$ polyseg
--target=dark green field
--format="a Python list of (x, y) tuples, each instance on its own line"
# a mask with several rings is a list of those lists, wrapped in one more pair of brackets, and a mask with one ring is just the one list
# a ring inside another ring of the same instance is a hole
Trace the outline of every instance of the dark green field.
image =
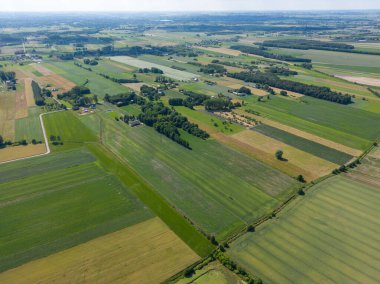
[(271, 99), (264, 102), (259, 102), (253, 97), (245, 100), (250, 102), (245, 108), (255, 110), (268, 117), (285, 124), (342, 144), (348, 146), (358, 149), (364, 149), (380, 136), (380, 115), (355, 108), (332, 103), (308, 97), (303, 97), (299, 100), (293, 100), (272, 96)]
[(337, 164), (343, 164), (347, 162), (353, 158), (353, 156), (347, 154), (325, 146), (310, 140), (300, 137), (279, 129), (263, 124), (261, 124), (251, 129), (253, 130), (275, 139), (281, 141), (285, 143), (301, 150), (312, 154), (321, 158)]
[[(80, 157), (77, 165), (73, 165), (72, 153), (62, 153), (60, 156), (62, 160), (71, 161), (62, 166), (50, 168), (52, 160), (39, 161), (32, 166), (43, 168), (43, 173), (36, 171), (29, 172), (27, 176), (13, 175), (12, 181), (2, 182), (0, 186), (0, 216), (0, 226), (2, 230), (0, 246), (2, 252), (0, 258), (0, 270), (2, 271), (29, 261), (87, 241), (101, 235), (114, 231), (150, 218), (154, 215), (141, 204), (127, 187), (121, 184), (118, 179), (105, 173), (96, 163), (88, 163), (88, 151), (82, 156), (80, 151), (75, 152)], [(22, 168), (13, 168), (13, 171), (18, 171)], [(54, 161), (59, 164), (59, 159)]]

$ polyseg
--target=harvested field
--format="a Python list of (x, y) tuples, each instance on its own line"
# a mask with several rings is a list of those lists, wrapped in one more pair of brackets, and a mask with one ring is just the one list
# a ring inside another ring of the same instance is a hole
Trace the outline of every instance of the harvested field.
[(342, 75), (336, 75), (334, 76), (351, 82), (367, 85), (377, 86), (380, 87), (380, 79), (371, 78), (367, 77), (361, 77)]
[[(277, 150), (280, 149), (284, 151), (284, 158), (289, 161), (278, 161), (279, 169), (282, 169), (291, 164), (302, 170), (300, 173), (295, 172), (291, 175), (295, 176), (299, 174), (303, 174), (305, 178), (309, 181), (331, 173), (332, 170), (339, 166), (336, 164), (320, 158), (309, 153), (305, 152), (262, 134), (251, 130), (247, 130), (233, 135), (232, 137), (237, 140), (261, 151), (269, 155), (275, 161), (277, 160), (274, 155)], [(260, 159), (259, 155), (257, 158)]]
[(33, 156), (45, 153), (46, 149), (46, 148), (45, 144), (38, 144), (34, 145), (32, 144), (28, 144), (30, 145), (22, 146), (9, 146), (3, 149), (0, 149), (0, 163), (17, 159), (22, 158)]
[(116, 67), (123, 69), (123, 70), (132, 72), (133, 70), (133, 68), (131, 68), (128, 66), (124, 64), (119, 63), (111, 60), (107, 61), (107, 63)]
[(43, 76), (47, 76), (54, 75), (55, 73), (44, 66), (40, 64), (34, 64), (36, 63), (32, 64), (31, 64), (35, 70), (36, 70), (42, 74)]
[(140, 87), (146, 84), (142, 83), (125, 83), (127, 84), (122, 84), (125, 86), (135, 91), (136, 92), (140, 92)]
[(15, 137), (15, 129), (16, 97), (15, 92), (0, 92), (0, 135), (2, 135), (5, 140), (9, 140), (13, 141)]
[(127, 56), (115, 56), (110, 58), (110, 59), (120, 63), (123, 63), (134, 67), (141, 68), (150, 68), (154, 67), (160, 69), (164, 72), (164, 75), (176, 80), (180, 80), (187, 81), (191, 80), (195, 78), (200, 76), (198, 75), (184, 71), (177, 70), (163, 65), (152, 63), (151, 62)]
[(264, 283), (364, 283), (377, 283), (380, 278), (379, 242), (380, 230), (379, 223), (380, 193), (379, 189), (346, 177), (337, 176), (320, 183), (285, 209), (275, 218), (258, 227), (255, 232), (246, 234), (233, 243), (228, 253), (238, 264), (262, 279)]
[(24, 81), (24, 90), (27, 103), (27, 105), (28, 107), (35, 106), (34, 94), (32, 88), (32, 83), (33, 79), (29, 78), (25, 78)]
[(24, 84), (16, 90), (16, 101), (15, 112), (16, 110), (15, 119), (17, 119), (24, 118), (28, 116), (28, 103), (25, 91), (25, 86)]
[(315, 142), (292, 134), (274, 127), (268, 125), (262, 124), (251, 129), (272, 138), (294, 147), (300, 150), (304, 151), (321, 158), (336, 164), (342, 165), (346, 163), (351, 160), (353, 156), (347, 154), (325, 146)]
[(285, 125), (279, 122), (272, 120), (268, 118), (248, 113), (242, 110), (234, 110), (238, 113), (246, 115), (254, 118), (268, 125), (290, 133), (303, 138), (316, 142), (320, 144), (348, 154), (354, 156), (358, 156), (362, 153), (360, 150), (354, 149), (327, 139), (317, 136), (290, 126)]
[(200, 258), (158, 218), (153, 218), (146, 221), (98, 238), (77, 246), (29, 263), (8, 271), (0, 275), (0, 282), (9, 283), (95, 283), (160, 283), (199, 259)]
[(380, 148), (377, 147), (362, 160), (362, 164), (354, 169), (349, 171), (348, 174), (351, 177), (355, 179), (375, 186), (379, 188), (380, 190)]
[(215, 52), (224, 54), (234, 56), (238, 56), (242, 54), (240, 51), (227, 48), (219, 47), (220, 48), (212, 47), (195, 47), (202, 50), (203, 50)]
[[(290, 91), (286, 91), (288, 95), (289, 96), (295, 98), (299, 98), (305, 96), (302, 94)], [(283, 89), (275, 88), (272, 87), (272, 88), (275, 92), (279, 94), (282, 90)]]

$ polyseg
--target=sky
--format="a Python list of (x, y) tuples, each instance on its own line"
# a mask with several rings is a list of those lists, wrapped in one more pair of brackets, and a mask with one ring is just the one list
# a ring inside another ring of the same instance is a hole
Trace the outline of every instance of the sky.
[(380, 0), (278, 0), (21, 0), (13, 1), (1, 0), (0, 12), (13, 11), (18, 11), (22, 12), (27, 11), (39, 12), (48, 11), (141, 11), (236, 11), (289, 10), (335, 10), (358, 9), (380, 9)]

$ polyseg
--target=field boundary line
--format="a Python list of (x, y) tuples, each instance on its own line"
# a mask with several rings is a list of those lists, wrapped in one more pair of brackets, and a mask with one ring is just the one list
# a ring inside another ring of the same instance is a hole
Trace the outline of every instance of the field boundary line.
[(51, 151), (47, 137), (47, 136), (43, 120), (43, 117), (44, 115), (62, 111), (64, 110), (57, 110), (59, 111), (54, 111), (40, 114), (39, 117), (42, 130), (45, 142), (46, 151), (45, 153), (29, 156), (24, 157), (16, 159), (0, 162), (0, 165), (18, 161), (36, 157), (38, 157), (50, 154), (51, 152)]

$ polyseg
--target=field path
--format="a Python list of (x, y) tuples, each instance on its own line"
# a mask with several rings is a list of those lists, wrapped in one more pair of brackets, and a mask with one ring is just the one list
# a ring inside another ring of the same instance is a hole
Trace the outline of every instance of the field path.
[(47, 137), (46, 131), (44, 126), (43, 117), (44, 115), (56, 112), (60, 112), (58, 111), (52, 111), (54, 112), (49, 112), (41, 114), (39, 116), (40, 121), (43, 134), (45, 143), (46, 150), (47, 151), (41, 154), (33, 155), (15, 159), (2, 162), (0, 162), (0, 165), (21, 160), (42, 156), (50, 154), (51, 152), (49, 144)]

